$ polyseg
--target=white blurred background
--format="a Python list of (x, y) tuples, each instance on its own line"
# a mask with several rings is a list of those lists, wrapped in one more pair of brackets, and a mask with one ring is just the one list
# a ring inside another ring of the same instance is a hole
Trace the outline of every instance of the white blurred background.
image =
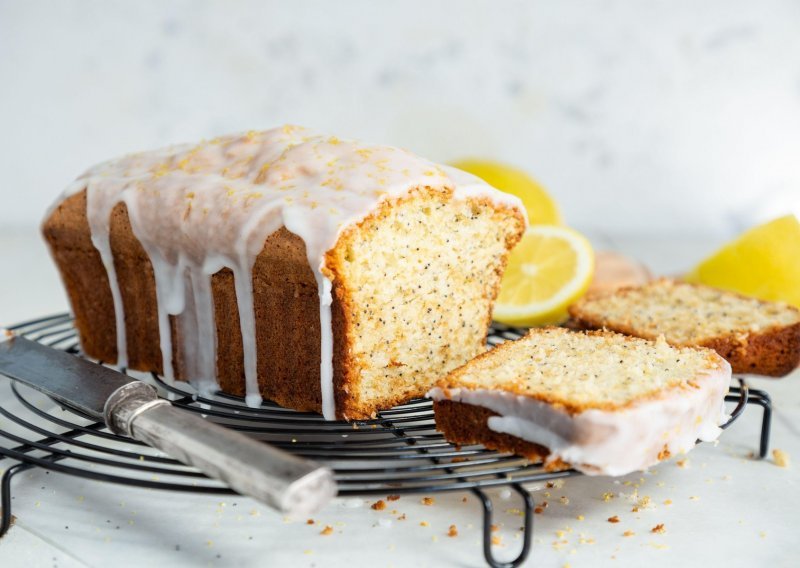
[(796, 0), (680, 0), (635, 2), (630, 0), (464, 1), (186, 1), (0, 1), (0, 238), (34, 238), (42, 213), (63, 187), (90, 164), (122, 153), (231, 132), (296, 123), (344, 136), (405, 147), (442, 162), (463, 157), (495, 158), (523, 168), (539, 179), (559, 202), (566, 221), (605, 246), (620, 239), (660, 241), (691, 236), (709, 244), (692, 261), (755, 222), (800, 208), (800, 3)]

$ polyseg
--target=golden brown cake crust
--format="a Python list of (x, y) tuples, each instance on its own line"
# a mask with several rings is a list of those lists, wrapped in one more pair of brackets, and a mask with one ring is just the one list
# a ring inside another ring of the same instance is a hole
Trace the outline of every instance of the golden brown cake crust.
[[(264, 396), (284, 406), (303, 411), (321, 411), (321, 394), (319, 380), (320, 339), (317, 286), (307, 261), (303, 240), (284, 229), (280, 229), (268, 237), (255, 265), (253, 283), (256, 323), (259, 387)], [(92, 244), (86, 214), (86, 191), (67, 198), (44, 223), (43, 232), (60, 272), (74, 311), (76, 325), (84, 352), (92, 358), (111, 363), (117, 359), (114, 307), (107, 275), (99, 254)], [(110, 223), (111, 245), (126, 317), (130, 369), (162, 373), (154, 275), (149, 259), (132, 231), (125, 206), (121, 204), (113, 210)], [(218, 342), (217, 373), (221, 391), (241, 396), (245, 394), (242, 342), (232, 271), (224, 269), (212, 276), (212, 285)], [(179, 332), (171, 316), (175, 377), (182, 380), (184, 365), (177, 347), (180, 343)], [(333, 310), (334, 344), (343, 332), (341, 310)], [(334, 371), (341, 371), (342, 363), (334, 358)], [(340, 381), (335, 373), (334, 382)]]
[[(304, 241), (282, 227), (267, 238), (253, 268), (253, 286), (256, 327), (257, 365), (259, 388), (264, 397), (286, 407), (302, 411), (321, 412), (319, 299), (317, 283), (309, 266)], [(110, 363), (117, 361), (114, 305), (106, 271), (98, 252), (92, 243), (87, 214), (86, 190), (65, 199), (43, 224), (42, 230), (58, 268), (72, 305), (83, 351), (90, 357)], [(110, 242), (124, 306), (129, 368), (162, 373), (154, 272), (148, 256), (133, 233), (125, 205), (119, 203), (112, 212), (110, 222)], [(405, 198), (385, 201), (367, 217), (346, 229), (334, 248), (326, 254), (326, 275), (332, 282), (333, 371), (333, 380), (337, 417), (352, 420), (372, 417), (381, 408), (387, 408), (425, 394), (429, 385), (410, 395), (401, 393), (394, 399), (377, 404), (359, 403), (349, 396), (358, 381), (359, 363), (352, 358), (349, 315), (354, 307), (341, 274), (341, 264), (348, 238), (354, 238)], [(222, 392), (243, 396), (245, 391), (242, 337), (232, 271), (223, 269), (211, 277), (217, 336), (217, 377)], [(500, 214), (513, 215), (518, 227), (507, 236), (507, 252), (520, 239), (524, 230), (524, 220), (519, 210), (478, 198), (469, 201), (491, 206)], [(183, 381), (185, 365), (178, 347), (181, 343), (175, 319), (170, 315), (175, 377)], [(499, 290), (499, 285), (487, 292), (493, 301)], [(499, 272), (506, 265), (507, 253), (501, 261)], [(490, 323), (488, 316), (485, 322), (484, 337)], [(446, 199), (452, 198), (452, 192), (444, 191)], [(433, 193), (433, 188), (418, 188)]]
[[(790, 373), (800, 365), (800, 321), (790, 325), (774, 325), (755, 331), (733, 329), (723, 335), (703, 338), (695, 342), (666, 340), (672, 345), (706, 347), (714, 350), (731, 364), (733, 373), (747, 373), (775, 377), (781, 377)], [(652, 340), (657, 338), (658, 334), (645, 331), (629, 323), (594, 317), (583, 308), (594, 299), (591, 295), (569, 307), (570, 320), (568, 326), (576, 329), (595, 330), (604, 329)], [(624, 297), (641, 289), (637, 286), (623, 288), (613, 292), (613, 296)], [(733, 292), (723, 292), (728, 295), (750, 301), (753, 299)], [(679, 283), (683, 286), (702, 287), (696, 284)], [(786, 306), (787, 310), (799, 311), (794, 307)], [(770, 304), (760, 300), (760, 304)], [(660, 282), (668, 281), (662, 278)]]
[(489, 449), (516, 454), (535, 462), (543, 461), (550, 452), (545, 447), (529, 442), (508, 434), (495, 432), (489, 428), (487, 422), (489, 418), (498, 415), (488, 409), (468, 404), (446, 400), (441, 400), (433, 403), (437, 430), (441, 431), (447, 440), (458, 445), (467, 445), (480, 444)]

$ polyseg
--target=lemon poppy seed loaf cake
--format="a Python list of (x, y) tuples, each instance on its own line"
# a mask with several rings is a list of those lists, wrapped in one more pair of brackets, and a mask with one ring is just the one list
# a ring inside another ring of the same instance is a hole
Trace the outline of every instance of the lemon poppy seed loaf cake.
[(680, 346), (703, 346), (713, 349), (731, 363), (734, 373), (748, 373), (769, 376), (783, 376), (794, 370), (800, 363), (800, 310), (786, 303), (765, 301), (712, 287), (663, 278), (640, 286), (627, 287), (614, 291), (587, 296), (570, 307), (569, 311), (574, 324), (585, 329), (606, 329), (650, 339), (663, 335), (670, 344)]
[(603, 331), (575, 332), (560, 328), (534, 328), (522, 339), (505, 343), (452, 372), (428, 393), (434, 400), (436, 425), (452, 443), (481, 444), (493, 449), (515, 453), (536, 461), (544, 458), (548, 468), (562, 468), (569, 465), (588, 474), (622, 475), (648, 467), (673, 454), (688, 452), (698, 440), (711, 441), (721, 433), (719, 426), (725, 418), (724, 400), (731, 378), (730, 365), (712, 350), (699, 348), (675, 348), (663, 340), (651, 341)]
[(48, 214), (42, 229), (68, 292), (82, 349), (88, 356), (133, 369), (158, 372), (168, 379), (191, 381), (201, 392), (220, 390), (245, 397), (249, 405), (258, 405), (263, 397), (297, 410), (321, 412), (326, 418), (358, 419), (425, 393), (438, 378), (482, 352), (507, 254), (524, 232), (525, 218), (520, 202), (464, 172), (429, 162), (399, 148), (370, 145), (315, 133), (301, 127), (289, 126), (127, 156), (92, 168), (67, 189)]

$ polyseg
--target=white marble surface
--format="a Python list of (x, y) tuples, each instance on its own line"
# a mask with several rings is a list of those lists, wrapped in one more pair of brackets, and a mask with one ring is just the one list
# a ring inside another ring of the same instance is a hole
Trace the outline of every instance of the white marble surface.
[[(306, 519), (286, 519), (244, 498), (187, 495), (121, 487), (32, 470), (15, 479), (13, 510), (18, 519), (14, 527), (0, 542), (0, 567), (11, 568), (94, 566), (286, 566), (329, 567), (360, 566), (483, 566), (480, 538), (481, 517), (478, 503), (469, 494), (436, 495), (433, 507), (420, 504), (420, 497), (403, 497), (381, 512), (368, 507), (374, 500), (339, 500), (315, 516), (315, 525), (306, 525)], [(703, 444), (689, 455), (687, 468), (668, 462), (645, 474), (623, 477), (617, 482), (607, 478), (574, 477), (557, 489), (539, 488), (536, 502), (549, 501), (544, 514), (536, 515), (534, 550), (528, 566), (557, 567), (641, 566), (666, 567), (679, 565), (728, 568), (762, 566), (797, 566), (796, 529), (800, 520), (800, 485), (797, 474), (800, 444), (800, 372), (781, 380), (753, 380), (754, 386), (767, 389), (775, 400), (772, 446), (786, 450), (796, 461), (791, 469), (778, 468), (771, 460), (755, 461), (749, 455), (757, 448), (760, 411), (754, 406), (722, 437), (720, 445)], [(7, 267), (12, 261), (19, 269), (0, 280), (0, 325), (65, 309), (65, 303), (56, 274), (37, 239), (6, 233), (0, 237), (0, 262)], [(679, 272), (714, 243), (675, 239), (617, 239), (616, 248), (636, 255), (658, 272)], [(519, 545), (518, 501), (493, 490), (502, 540), (497, 555), (514, 555)], [(628, 497), (635, 490), (650, 497), (655, 507), (634, 514)], [(0, 378), (0, 400), (11, 405), (7, 381)], [(451, 523), (458, 525), (458, 538), (445, 536)], [(662, 522), (667, 533), (655, 535), (649, 531)], [(329, 537), (318, 534), (326, 524), (335, 529)], [(622, 520), (616, 525), (606, 520), (615, 514)], [(616, 494), (608, 503), (602, 499), (607, 491)], [(0, 427), (9, 428), (8, 420), (0, 417)], [(0, 470), (11, 464), (2, 459)], [(622, 536), (629, 529), (636, 535)]]
[(91, 164), (117, 154), (229, 132), (295, 122), (342, 135), (405, 146), (433, 159), (448, 160), (470, 155), (499, 158), (521, 166), (537, 175), (561, 202), (568, 221), (582, 230), (613, 229), (626, 234), (685, 232), (731, 235), (760, 218), (800, 207), (800, 13), (797, 0), (668, 0), (633, 2), (627, 0), (453, 1), (414, 0), (368, 1), (184, 0), (170, 1), (0, 0), (0, 169), (2, 173), (0, 225), (32, 226), (62, 187)]

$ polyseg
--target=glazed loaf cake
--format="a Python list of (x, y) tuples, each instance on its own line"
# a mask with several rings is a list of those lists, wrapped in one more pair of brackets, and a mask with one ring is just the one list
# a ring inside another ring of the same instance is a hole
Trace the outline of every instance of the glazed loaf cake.
[(548, 468), (559, 469), (571, 466), (590, 475), (622, 475), (648, 467), (673, 454), (689, 452), (698, 440), (714, 441), (721, 431), (719, 426), (725, 419), (724, 400), (731, 378), (731, 366), (711, 349), (670, 347), (663, 339), (655, 342), (608, 332), (574, 332), (561, 328), (535, 328), (520, 340), (507, 342), (453, 371), (428, 393), (434, 401), (436, 425), (449, 441), (459, 444), (482, 444), (489, 448), (519, 454), (537, 462), (544, 459)]
[(663, 278), (649, 283), (585, 297), (569, 308), (569, 312), (574, 324), (584, 329), (607, 329), (652, 340), (661, 335), (673, 346), (701, 346), (713, 349), (731, 363), (734, 373), (748, 373), (769, 376), (783, 376), (794, 370), (800, 362), (800, 310), (788, 304), (764, 301), (703, 285), (693, 284)]
[(431, 163), (398, 148), (368, 145), (287, 126), (278, 129), (223, 137), (210, 141), (127, 156), (92, 168), (67, 189), (48, 214), (42, 228), (68, 293), (83, 351), (91, 357), (133, 369), (158, 372), (168, 379), (191, 381), (203, 394), (217, 389), (245, 397), (249, 405), (258, 405), (263, 397), (297, 410), (321, 412), (326, 418), (358, 419), (424, 394), (438, 378), (482, 352), (507, 254), (524, 232), (525, 218), (520, 202), (461, 171)]

